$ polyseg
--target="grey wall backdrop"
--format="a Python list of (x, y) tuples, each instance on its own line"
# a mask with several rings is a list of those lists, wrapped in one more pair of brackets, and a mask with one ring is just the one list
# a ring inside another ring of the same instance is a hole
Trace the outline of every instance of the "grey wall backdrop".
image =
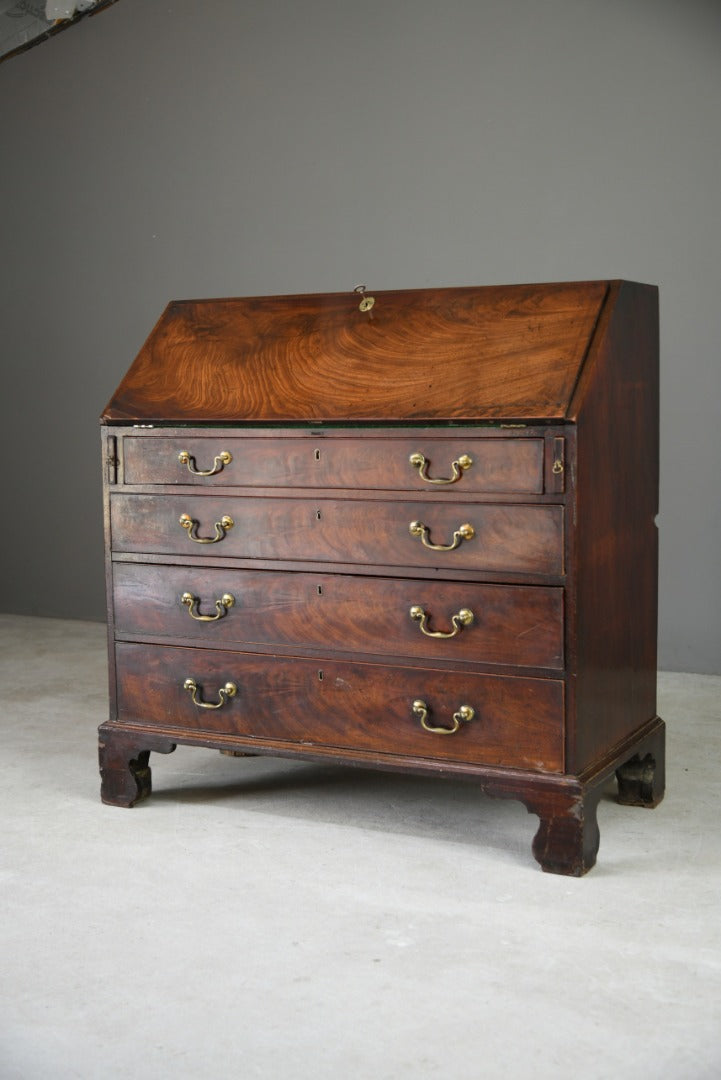
[(13, 612), (101, 619), (104, 605), (97, 416), (169, 298), (353, 289), (361, 281), (373, 289), (618, 277), (658, 283), (661, 290), (662, 387), (660, 664), (680, 671), (721, 672), (721, 376), (721, 4), (716, 0), (382, 0), (122, 0), (107, 10), (0, 67), (3, 503), (1, 608)]

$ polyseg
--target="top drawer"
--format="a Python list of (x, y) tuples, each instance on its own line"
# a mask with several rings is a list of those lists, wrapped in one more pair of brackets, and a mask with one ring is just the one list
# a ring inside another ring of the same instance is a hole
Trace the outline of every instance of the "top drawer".
[(196, 430), (186, 435), (126, 435), (122, 437), (123, 481), (130, 485), (184, 485), (256, 487), (277, 487), (422, 491), (458, 490), (468, 493), (502, 493), (541, 494), (544, 490), (544, 439), (539, 437), (434, 437), (427, 434), (360, 438), (324, 434), (295, 436), (240, 436), (220, 429), (201, 433)]

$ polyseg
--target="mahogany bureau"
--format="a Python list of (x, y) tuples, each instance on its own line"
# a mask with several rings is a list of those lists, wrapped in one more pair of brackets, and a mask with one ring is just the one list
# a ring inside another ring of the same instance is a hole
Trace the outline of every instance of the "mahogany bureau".
[(173, 302), (168, 306), (102, 416), (108, 597), (111, 711), (99, 734), (103, 802), (129, 807), (151, 791), (149, 756), (184, 742), (242, 755), (268, 754), (473, 780), (489, 795), (520, 799), (541, 820), (532, 851), (544, 870), (580, 876), (594, 864), (598, 847), (597, 803), (615, 772), (621, 803), (653, 807), (664, 789), (664, 725), (656, 714), (656, 631), (658, 446), (658, 290), (620, 280), (563, 284), (443, 289)]

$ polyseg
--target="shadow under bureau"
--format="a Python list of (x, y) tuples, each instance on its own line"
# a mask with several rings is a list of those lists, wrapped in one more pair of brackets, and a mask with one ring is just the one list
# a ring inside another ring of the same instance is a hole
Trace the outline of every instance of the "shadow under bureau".
[(520, 799), (541, 821), (532, 849), (544, 870), (580, 876), (594, 864), (599, 842), (596, 811), (603, 788), (616, 773), (620, 802), (655, 807), (664, 790), (664, 725), (655, 713), (658, 449), (658, 324), (656, 288), (620, 281), (189, 301), (170, 303), (102, 416), (107, 564), (111, 713), (100, 729), (102, 799), (126, 807), (150, 792), (149, 756), (185, 742), (247, 756), (267, 754), (474, 780), (489, 795)]

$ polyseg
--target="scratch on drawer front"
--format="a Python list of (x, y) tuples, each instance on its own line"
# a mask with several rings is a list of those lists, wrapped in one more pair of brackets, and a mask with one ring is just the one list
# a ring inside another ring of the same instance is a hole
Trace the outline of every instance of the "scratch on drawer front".
[(521, 632), (517, 635), (517, 639), (528, 635), (532, 633), (540, 628), (542, 628), (542, 624), (538, 623)]

